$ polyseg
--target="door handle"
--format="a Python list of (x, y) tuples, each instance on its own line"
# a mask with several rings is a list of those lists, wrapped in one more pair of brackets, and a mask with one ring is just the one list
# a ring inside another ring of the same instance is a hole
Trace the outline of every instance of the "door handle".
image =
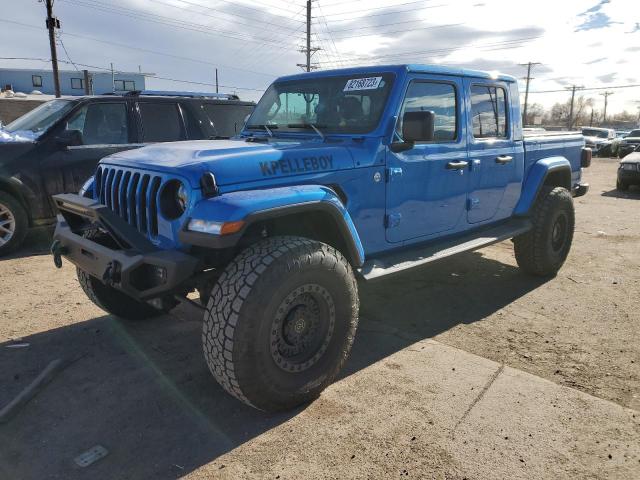
[(451, 161), (446, 164), (446, 169), (453, 170), (461, 170), (467, 167), (469, 162), (465, 161)]
[(513, 159), (513, 157), (511, 156), (506, 155), (503, 155), (496, 157), (495, 162), (499, 164), (505, 164), (510, 163)]

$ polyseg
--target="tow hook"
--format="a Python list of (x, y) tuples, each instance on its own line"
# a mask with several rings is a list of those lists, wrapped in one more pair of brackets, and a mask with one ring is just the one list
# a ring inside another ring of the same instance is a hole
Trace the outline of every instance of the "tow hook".
[(55, 240), (52, 244), (50, 248), (51, 253), (53, 256), (54, 265), (59, 269), (62, 268), (62, 255), (64, 255), (68, 252), (67, 248), (62, 246), (59, 240)]
[(120, 263), (116, 261), (110, 261), (104, 271), (102, 279), (105, 284), (109, 286), (113, 286), (115, 284), (120, 283), (121, 279), (121, 270)]

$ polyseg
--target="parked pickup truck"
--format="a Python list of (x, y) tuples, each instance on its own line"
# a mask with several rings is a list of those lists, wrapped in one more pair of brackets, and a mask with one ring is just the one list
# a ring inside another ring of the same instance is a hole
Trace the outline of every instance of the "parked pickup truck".
[(573, 195), (584, 195), (589, 187), (581, 181), (581, 167), (588, 167), (592, 158), (580, 132), (523, 137), (517, 84), (514, 77), (426, 65), (397, 65), (315, 72), (279, 78), (266, 91), (238, 138), (226, 141), (170, 143), (117, 154), (102, 159), (91, 184), (81, 193), (53, 196), (60, 213), (51, 251), (58, 266), (64, 257), (76, 265), (79, 282), (89, 298), (109, 313), (131, 319), (161, 315), (197, 289), (204, 314), (203, 339), (205, 357), (212, 374), (225, 390), (247, 404), (267, 411), (287, 409), (314, 398), (336, 378), (350, 351), (358, 323), (358, 280), (373, 281), (459, 253), (513, 238), (517, 263), (527, 274), (553, 276), (566, 260), (574, 235)]
[(20, 246), (29, 228), (55, 223), (55, 209), (50, 195), (72, 191), (77, 192), (95, 171), (99, 160), (112, 153), (138, 148), (148, 143), (193, 139), (227, 138), (237, 135), (242, 128), (245, 118), (253, 111), (254, 103), (239, 100), (236, 95), (183, 92), (136, 91), (121, 95), (86, 96), (57, 99), (43, 104), (0, 129), (0, 256), (6, 255)]

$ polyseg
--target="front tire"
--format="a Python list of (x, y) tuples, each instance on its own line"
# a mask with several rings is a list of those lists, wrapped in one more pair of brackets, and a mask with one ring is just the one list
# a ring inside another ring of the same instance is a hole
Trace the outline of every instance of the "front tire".
[(12, 196), (4, 192), (0, 191), (0, 257), (8, 254), (18, 248), (22, 243), (28, 231), (28, 219), (26, 211), (19, 201)]
[(629, 189), (629, 185), (618, 179), (616, 183), (616, 189), (620, 191), (626, 191)]
[(156, 317), (167, 312), (169, 309), (160, 310), (155, 308), (148, 304), (136, 300), (110, 286), (106, 285), (96, 278), (81, 269), (77, 268), (77, 278), (83, 290), (89, 299), (100, 308), (113, 315), (129, 320), (141, 320)]
[(350, 265), (341, 253), (329, 245), (301, 237), (272, 237), (247, 248), (226, 268), (213, 288), (204, 317), (203, 344), (206, 361), (214, 377), (226, 391), (248, 405), (267, 411), (286, 410), (316, 398), (337, 376), (349, 354), (357, 327), (359, 303), (356, 280)]
[(520, 268), (533, 275), (540, 276), (554, 276), (564, 263), (570, 250), (574, 232), (575, 218), (572, 196), (567, 189), (560, 187), (543, 187), (536, 202), (532, 216), (533, 228), (529, 232), (514, 238), (514, 244), (516, 260)]

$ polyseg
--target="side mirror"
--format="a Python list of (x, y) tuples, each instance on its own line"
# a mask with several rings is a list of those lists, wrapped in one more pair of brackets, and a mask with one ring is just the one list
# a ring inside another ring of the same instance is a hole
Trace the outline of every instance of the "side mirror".
[(402, 134), (405, 142), (428, 142), (433, 141), (434, 135), (435, 113), (432, 111), (416, 111), (412, 112), (404, 112)]
[(433, 141), (435, 133), (435, 113), (432, 111), (416, 111), (412, 112), (405, 112), (403, 116), (402, 127), (402, 133), (403, 141), (397, 142), (391, 144), (391, 150), (395, 152), (400, 152), (413, 148), (416, 142), (428, 142)]
[(76, 146), (83, 145), (83, 138), (82, 133), (78, 130), (63, 130), (56, 138), (56, 143), (62, 147)]

